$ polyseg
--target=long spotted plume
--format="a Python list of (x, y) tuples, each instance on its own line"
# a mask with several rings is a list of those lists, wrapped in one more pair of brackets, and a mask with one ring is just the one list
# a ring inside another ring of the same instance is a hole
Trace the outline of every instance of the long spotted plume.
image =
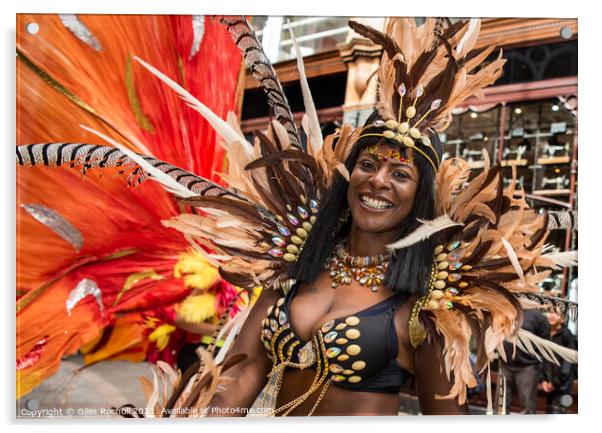
[(538, 309), (546, 311), (553, 311), (563, 316), (567, 316), (571, 320), (577, 321), (578, 309), (578, 304), (569, 300), (564, 298), (551, 296), (538, 293), (532, 293), (526, 292), (524, 293), (514, 293), (515, 296), (520, 299), (522, 298), (535, 303), (538, 304)]
[[(80, 143), (42, 143), (23, 145), (16, 147), (17, 163), (23, 166), (43, 166), (56, 167), (60, 166), (75, 167), (80, 167), (83, 175), (92, 168), (101, 168), (114, 167), (121, 168), (120, 173), (128, 175), (128, 184), (132, 186), (137, 185), (149, 179), (149, 174), (140, 167), (122, 151), (114, 147)], [(173, 179), (185, 188), (200, 196), (221, 197), (247, 201), (245, 198), (211, 181), (163, 161), (149, 156), (139, 155), (146, 161), (157, 169)]]
[(260, 83), (267, 97), (269, 107), (276, 118), (286, 129), (291, 145), (297, 148), (301, 148), (298, 130), (294, 122), (293, 116), (288, 102), (277, 76), (271, 64), (255, 34), (254, 30), (244, 16), (225, 16), (220, 18), (220, 21), (227, 26), (237, 45), (243, 53), (245, 60), (253, 75)]

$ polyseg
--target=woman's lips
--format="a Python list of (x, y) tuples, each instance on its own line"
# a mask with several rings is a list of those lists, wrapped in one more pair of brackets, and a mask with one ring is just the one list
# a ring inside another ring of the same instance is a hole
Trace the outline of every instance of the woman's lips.
[(373, 197), (367, 194), (360, 194), (359, 196), (360, 202), (362, 206), (373, 211), (385, 211), (394, 207), (393, 204), (388, 201), (379, 198), (379, 199)]

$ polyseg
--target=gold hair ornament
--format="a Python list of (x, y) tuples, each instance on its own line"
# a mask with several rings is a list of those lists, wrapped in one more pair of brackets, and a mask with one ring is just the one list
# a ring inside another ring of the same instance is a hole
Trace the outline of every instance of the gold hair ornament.
[[(412, 105), (403, 112), (403, 98), (406, 93), (406, 86), (402, 83), (398, 90), (400, 95), (400, 102), (397, 120), (392, 119), (385, 121), (380, 119), (371, 124), (365, 126), (363, 129), (373, 128), (386, 128), (382, 133), (373, 133), (361, 134), (358, 139), (370, 136), (382, 137), (388, 139), (392, 139), (396, 141), (407, 148), (412, 149), (420, 153), (424, 158), (428, 160), (436, 174), (440, 164), (440, 160), (427, 135), (421, 133), (418, 127), (431, 112), (439, 108), (441, 104), (441, 99), (437, 99), (432, 102), (430, 107), (415, 123), (411, 124), (412, 119), (416, 116), (416, 104), (418, 100), (424, 93), (424, 89), (421, 84), (417, 87), (415, 96)], [(418, 146), (419, 144), (431, 149), (435, 156), (434, 160), (423, 150)], [(405, 120), (403, 116), (405, 113)]]

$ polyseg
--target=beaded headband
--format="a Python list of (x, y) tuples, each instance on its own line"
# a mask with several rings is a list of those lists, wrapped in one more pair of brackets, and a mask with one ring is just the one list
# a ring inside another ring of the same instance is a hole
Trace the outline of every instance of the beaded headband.
[(386, 162), (389, 159), (393, 159), (403, 163), (413, 163), (414, 158), (410, 156), (411, 157), (406, 157), (398, 151), (390, 150), (386, 153), (379, 152), (376, 145), (372, 145), (365, 149), (369, 154), (377, 156), (381, 160)]
[[(423, 94), (423, 86), (419, 85), (416, 90), (416, 93), (412, 104), (403, 113), (403, 98), (406, 93), (405, 85), (402, 83), (398, 90), (400, 97), (400, 101), (397, 120), (392, 119), (385, 121), (380, 119), (371, 124), (364, 126), (363, 129), (376, 128), (386, 128), (382, 133), (371, 133), (361, 134), (358, 139), (370, 136), (382, 137), (388, 139), (392, 139), (396, 141), (407, 148), (412, 149), (418, 152), (429, 161), (435, 173), (437, 172), (440, 162), (438, 155), (433, 147), (429, 138), (426, 134), (422, 134), (418, 128), (420, 124), (432, 111), (438, 109), (441, 103), (440, 99), (434, 100), (431, 104), (430, 109), (423, 114), (415, 123), (411, 124), (412, 119), (416, 116), (416, 103)], [(423, 150), (418, 147), (418, 144), (431, 149), (435, 156), (434, 160)], [(403, 116), (405, 113), (405, 120)]]

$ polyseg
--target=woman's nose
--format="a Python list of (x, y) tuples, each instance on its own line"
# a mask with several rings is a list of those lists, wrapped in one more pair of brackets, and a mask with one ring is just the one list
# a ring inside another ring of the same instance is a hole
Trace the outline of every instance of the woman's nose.
[(376, 189), (381, 189), (388, 188), (389, 186), (388, 171), (386, 167), (382, 167), (370, 177), (369, 182), (372, 187)]

